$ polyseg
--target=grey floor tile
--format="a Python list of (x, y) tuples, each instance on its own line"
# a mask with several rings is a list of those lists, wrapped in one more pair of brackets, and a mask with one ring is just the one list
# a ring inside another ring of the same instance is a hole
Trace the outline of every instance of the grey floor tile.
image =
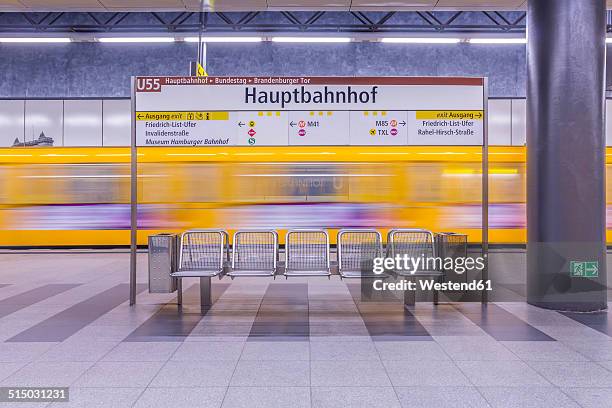
[(245, 342), (214, 342), (188, 342), (180, 344), (180, 345), (171, 357), (171, 361), (236, 361), (239, 359), (245, 344)]
[(311, 408), (310, 395), (310, 387), (232, 387), (228, 388), (222, 407), (225, 408)]
[(155, 376), (164, 363), (162, 362), (103, 362), (101, 361), (96, 363), (79, 378), (73, 385), (79, 387), (146, 387)]
[(493, 408), (579, 408), (581, 407), (557, 387), (534, 387), (478, 387), (481, 392)]
[(561, 388), (564, 392), (580, 404), (584, 408), (595, 408), (612, 407), (612, 388), (591, 388), (585, 387), (583, 388)]
[[(128, 294), (128, 283), (121, 283), (95, 294), (78, 303), (71, 306), (9, 339), (10, 342), (33, 341), (63, 341), (104, 315), (127, 300)], [(146, 286), (142, 284), (137, 284), (137, 293), (142, 292)], [(64, 295), (71, 292), (64, 292)]]
[(395, 391), (392, 387), (312, 387), (312, 408), (399, 408), (400, 404)]
[(433, 338), (446, 352), (454, 361), (494, 361), (503, 360), (510, 361), (519, 359), (516, 355), (506, 348), (499, 342), (488, 336), (437, 336)]
[(34, 362), (25, 366), (1, 382), (5, 386), (70, 386), (93, 364), (89, 362)]
[(540, 341), (511, 341), (507, 342), (501, 342), (504, 346), (510, 350), (522, 360), (527, 361), (588, 361), (586, 357), (560, 342)]
[(169, 407), (176, 408), (191, 408), (195, 407), (216, 408), (220, 408), (226, 391), (226, 387), (207, 387), (203, 388), (195, 387), (188, 387), (184, 388), (147, 388), (134, 405), (134, 408), (165, 408)]
[(69, 391), (69, 402), (56, 402), (49, 405), (50, 407), (65, 408), (127, 408), (131, 407), (144, 390), (141, 388), (83, 388), (71, 387)]
[(315, 360), (358, 361), (377, 361), (381, 359), (376, 348), (373, 342), (358, 341), (354, 342), (321, 341), (311, 342), (311, 360)]
[(394, 360), (417, 361), (442, 361), (451, 359), (440, 345), (433, 341), (379, 341), (374, 343), (382, 360)]
[(500, 341), (549, 341), (553, 340), (552, 338), (513, 314), (498, 306), (497, 304), (491, 303), (486, 307), (475, 304), (461, 303), (453, 306), (462, 313), (470, 320), (488, 334), (496, 339)]
[(521, 361), (457, 361), (456, 364), (461, 370), (470, 380), (475, 386), (550, 386), (549, 382), (526, 363)]
[(607, 369), (612, 372), (612, 361), (600, 361), (596, 363), (603, 367)]
[(422, 323), (423, 326), (431, 336), (479, 336), (483, 335), (483, 330), (474, 324), (466, 325), (467, 324), (446, 323), (442, 324), (438, 322), (430, 323)]
[(309, 362), (305, 361), (248, 361), (242, 360), (238, 362), (230, 383), (231, 386), (268, 386), (272, 384), (279, 386), (310, 386), (310, 381)]
[(327, 342), (331, 341), (342, 342), (353, 342), (360, 341), (371, 342), (372, 338), (366, 330), (364, 333), (353, 335), (337, 334), (339, 335), (329, 334), (322, 334), (318, 335), (311, 332), (309, 337), (310, 342), (316, 342), (320, 341)]
[(43, 302), (52, 297), (78, 286), (77, 284), (46, 284), (12, 296), (4, 299), (0, 300), (0, 318), (4, 317), (16, 312), (27, 308), (39, 302)]
[(11, 363), (0, 363), (0, 382), (16, 372), (27, 364), (26, 362), (15, 362)]
[(241, 355), (241, 360), (253, 360), (262, 361), (267, 360), (290, 361), (308, 361), (310, 357), (310, 345), (308, 341), (255, 341), (247, 341)]
[(252, 324), (230, 324), (226, 322), (225, 324), (206, 324), (208, 325), (201, 324), (195, 327), (188, 337), (193, 341), (198, 341), (190, 338), (197, 337), (210, 337), (214, 339), (216, 337), (237, 337), (242, 339), (242, 341), (246, 340), (249, 336), (251, 332)]
[(73, 336), (69, 337), (66, 341), (81, 339), (96, 341), (110, 341), (119, 342), (126, 338), (130, 333), (134, 331), (136, 327), (117, 325), (88, 325), (74, 334)]
[(47, 351), (57, 343), (53, 342), (45, 343), (27, 342), (29, 343), (0, 343), (0, 363), (7, 362), (27, 362), (32, 361)]
[(537, 371), (554, 384), (561, 387), (612, 387), (612, 373), (598, 364), (593, 362), (530, 362), (529, 364)]
[(149, 386), (154, 387), (181, 387), (226, 386), (229, 384), (237, 362), (230, 361), (200, 361), (196, 362), (168, 361), (157, 374)]
[(365, 337), (370, 338), (370, 334), (365, 325), (362, 323), (329, 323), (325, 324), (317, 323), (311, 323), (309, 328), (311, 337), (333, 338), (338, 337), (346, 337), (350, 336), (359, 337)]
[(167, 361), (177, 349), (180, 344), (179, 342), (123, 342), (119, 344), (103, 357), (102, 361), (128, 362), (133, 361), (149, 362), (158, 361)]
[(311, 380), (312, 386), (390, 386), (391, 384), (383, 366), (380, 361), (311, 361)]
[(415, 407), (424, 408), (487, 408), (490, 406), (475, 387), (461, 386), (454, 387), (452, 386), (419, 386), (417, 387), (395, 387), (396, 391), (403, 408), (410, 408)]
[(117, 342), (81, 340), (69, 340), (59, 343), (37, 358), (36, 361), (75, 362), (96, 362), (117, 345)]
[(311, 325), (322, 325), (347, 324), (363, 324), (363, 321), (357, 310), (350, 311), (336, 310), (322, 308), (318, 310), (314, 309), (310, 303), (309, 312), (309, 321)]
[(0, 402), (0, 408), (44, 408), (49, 406), (50, 404), (49, 402), (37, 403), (32, 402), (30, 403), (17, 403), (3, 402), (5, 403)]
[(571, 341), (565, 342), (566, 345), (593, 361), (612, 361), (612, 341), (588, 340), (583, 337), (579, 337)]
[(393, 385), (394, 386), (467, 386), (471, 385), (466, 377), (457, 367), (452, 361), (439, 361), (435, 362), (425, 361), (415, 361), (407, 363), (406, 361), (383, 361), (384, 365)]
[(244, 343), (248, 338), (248, 334), (244, 335), (236, 336), (228, 335), (230, 336), (216, 335), (193, 335), (193, 332), (192, 335), (186, 337), (184, 340), (185, 343), (196, 342), (240, 342)]
[(610, 337), (607, 335), (576, 322), (561, 326), (553, 324), (539, 325), (538, 328), (539, 329), (556, 340), (561, 341), (569, 345), (580, 341), (589, 342), (610, 342)]

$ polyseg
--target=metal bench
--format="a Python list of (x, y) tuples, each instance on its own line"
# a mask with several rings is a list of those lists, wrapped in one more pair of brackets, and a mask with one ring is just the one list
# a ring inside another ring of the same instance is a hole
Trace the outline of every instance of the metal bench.
[[(423, 258), (423, 263), (428, 258), (436, 258), (436, 244), (433, 232), (423, 229), (395, 229), (388, 232), (388, 236), (387, 257), (395, 258), (396, 256), (414, 258)], [(428, 268), (427, 265), (422, 265), (419, 269), (412, 271), (402, 270), (404, 269), (392, 271), (397, 275), (414, 280), (419, 277), (431, 277), (440, 280), (444, 276), (443, 271), (432, 268)], [(406, 290), (404, 293), (404, 304), (410, 306), (415, 304), (415, 291)], [(434, 291), (434, 304), (438, 304), (438, 291)]]
[(320, 229), (296, 229), (287, 231), (285, 244), (286, 252), (286, 264), (284, 276), (288, 277), (301, 276), (305, 277), (314, 276), (330, 276), (330, 259), (329, 236), (326, 230)]
[(274, 276), (277, 270), (278, 252), (278, 235), (276, 231), (270, 230), (250, 230), (246, 231), (238, 231), (234, 234), (233, 239), (232, 269), (227, 275), (232, 278), (237, 277)]
[(229, 243), (228, 234), (224, 230), (212, 229), (206, 230), (190, 230), (185, 232), (181, 235), (179, 265), (178, 270), (171, 275), (178, 279), (178, 305), (182, 304), (182, 278), (195, 277), (200, 277), (200, 288), (201, 302), (202, 306), (209, 306), (212, 304), (211, 297), (211, 278), (222, 274), (224, 270), (225, 262), (229, 260)]
[(377, 230), (371, 229), (343, 229), (338, 232), (337, 239), (338, 271), (341, 278), (382, 278), (387, 276), (385, 274), (373, 274), (374, 258), (382, 257), (382, 236)]

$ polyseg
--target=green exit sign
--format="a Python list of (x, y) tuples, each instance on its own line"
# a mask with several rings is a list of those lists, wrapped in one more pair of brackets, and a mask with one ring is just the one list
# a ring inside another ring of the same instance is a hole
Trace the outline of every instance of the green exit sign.
[(599, 276), (599, 272), (598, 261), (570, 261), (570, 277), (584, 277), (591, 278)]

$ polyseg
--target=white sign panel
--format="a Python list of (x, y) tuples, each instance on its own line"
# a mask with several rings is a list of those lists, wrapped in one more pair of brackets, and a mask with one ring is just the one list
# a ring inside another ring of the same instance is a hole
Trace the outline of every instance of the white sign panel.
[(348, 111), (291, 111), (289, 114), (289, 145), (349, 145), (349, 127), (346, 125), (350, 124)]
[(483, 128), (482, 124), (484, 115), (482, 111), (426, 111), (408, 112), (409, 120), (409, 127), (412, 131), (409, 133), (408, 144), (417, 145), (455, 145), (457, 140), (461, 140), (463, 145), (481, 145), (483, 138)]
[(197, 146), (324, 145), (400, 145), (413, 144), (436, 145), (479, 145), (483, 144), (484, 114), (484, 78), (360, 77), (138, 77), (135, 84), (136, 94), (136, 146)]
[(351, 113), (351, 140), (352, 144), (361, 145), (407, 145), (408, 124), (407, 111), (357, 111)]

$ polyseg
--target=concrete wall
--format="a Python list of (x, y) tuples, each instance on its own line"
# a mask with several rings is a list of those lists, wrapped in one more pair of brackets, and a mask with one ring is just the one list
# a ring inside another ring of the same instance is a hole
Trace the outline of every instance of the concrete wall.
[[(490, 95), (494, 97), (524, 97), (526, 93), (526, 58), (524, 45), (485, 45), (451, 44), (446, 45), (388, 44), (363, 42), (344, 44), (284, 44), (264, 42), (245, 44), (208, 44), (208, 70), (211, 75), (401, 75), (447, 75), (486, 76), (490, 78)], [(196, 45), (184, 43), (158, 44), (125, 44), (72, 43), (68, 44), (0, 44), (0, 71), (4, 79), (0, 82), (0, 98), (28, 98), (129, 97), (130, 87), (129, 80), (131, 75), (188, 75), (189, 60), (196, 59)]]

